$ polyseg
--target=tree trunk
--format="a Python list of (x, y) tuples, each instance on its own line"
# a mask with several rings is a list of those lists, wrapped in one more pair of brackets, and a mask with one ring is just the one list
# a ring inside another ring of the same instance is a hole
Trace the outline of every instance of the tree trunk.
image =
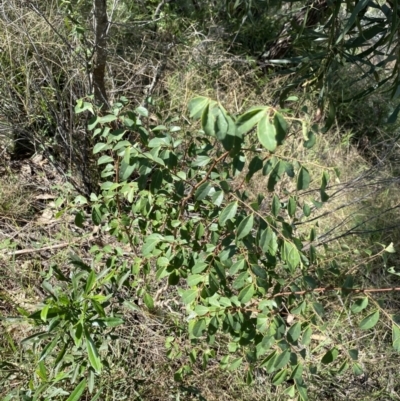
[(103, 106), (109, 107), (109, 103), (105, 86), (105, 74), (107, 59), (107, 32), (108, 28), (107, 5), (106, 0), (94, 0), (95, 33), (95, 52), (94, 57), (93, 80), (94, 98), (96, 105), (100, 107)]

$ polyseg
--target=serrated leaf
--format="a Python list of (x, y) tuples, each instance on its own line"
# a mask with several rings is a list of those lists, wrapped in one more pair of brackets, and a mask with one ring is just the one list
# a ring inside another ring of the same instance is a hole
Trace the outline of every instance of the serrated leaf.
[(238, 241), (239, 240), (247, 236), (251, 231), (253, 227), (254, 221), (254, 215), (252, 214), (243, 219), (239, 225), (236, 233)]
[(371, 329), (372, 328), (376, 325), (379, 320), (379, 316), (380, 316), (379, 310), (376, 310), (376, 311), (372, 313), (362, 320), (359, 325), (360, 329), (365, 330)]
[(266, 149), (271, 152), (275, 151), (277, 147), (276, 132), (275, 126), (270, 122), (270, 118), (268, 115), (264, 115), (258, 123), (257, 128), (257, 136), (262, 146)]
[(222, 211), (219, 217), (219, 224), (222, 226), (224, 226), (227, 221), (234, 218), (236, 214), (237, 210), (237, 202), (235, 201), (226, 206)]
[(253, 296), (255, 291), (253, 283), (243, 288), (240, 292), (238, 296), (239, 301), (243, 304), (244, 304), (251, 300)]

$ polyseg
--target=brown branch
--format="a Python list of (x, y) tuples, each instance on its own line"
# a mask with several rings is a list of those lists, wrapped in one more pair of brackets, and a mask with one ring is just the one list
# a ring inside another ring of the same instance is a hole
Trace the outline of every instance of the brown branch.
[(229, 152), (230, 151), (226, 151), (218, 158), (214, 161), (209, 169), (206, 174), (204, 178), (195, 185), (192, 188), (189, 194), (182, 200), (181, 204), (180, 213), (182, 214), (184, 206), (193, 195), (196, 190), (204, 183), (206, 182), (210, 175), (212, 171), (217, 164), (219, 162), (228, 156)]
[(56, 249), (66, 247), (73, 244), (75, 242), (66, 242), (62, 243), (54, 245), (41, 248), (32, 248), (15, 251), (12, 251), (5, 254), (7, 255), (11, 255), (16, 256), (14, 255), (19, 255), (37, 252), (41, 252), (42, 251)]

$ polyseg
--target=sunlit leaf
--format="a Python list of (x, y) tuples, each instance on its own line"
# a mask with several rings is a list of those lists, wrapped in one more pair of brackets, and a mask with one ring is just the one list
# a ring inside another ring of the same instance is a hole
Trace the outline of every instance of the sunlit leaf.
[(376, 310), (376, 311), (372, 313), (362, 320), (359, 325), (360, 329), (365, 330), (371, 329), (372, 328), (376, 325), (379, 320), (379, 316), (380, 316), (379, 310)]

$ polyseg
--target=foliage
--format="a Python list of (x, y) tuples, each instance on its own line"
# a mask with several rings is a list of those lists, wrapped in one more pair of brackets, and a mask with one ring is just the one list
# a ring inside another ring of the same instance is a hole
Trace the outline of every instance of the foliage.
[[(204, 97), (196, 97), (189, 104), (190, 117), (201, 122), (201, 130), (196, 134), (192, 128), (186, 131), (172, 123), (154, 126), (148, 121), (149, 111), (144, 107), (128, 110), (125, 98), (115, 104), (111, 114), (92, 117), (88, 125), (97, 141), (93, 151), (103, 169), (100, 193), (91, 195), (90, 200), (80, 196), (75, 200), (76, 226), (83, 227), (86, 207), (90, 205), (92, 222), (103, 232), (111, 234), (136, 255), (131, 262), (126, 261), (121, 248), (108, 247), (111, 253), (102, 272), (76, 258), (71, 260), (75, 267), (68, 278), (55, 266), (47, 276), (60, 284), (52, 285), (46, 279), (42, 286), (49, 296), (41, 309), (28, 316), (40, 326), (46, 323), (47, 328), (23, 341), (38, 341), (42, 344), (37, 363), (41, 384), (29, 392), (34, 398), (44, 393), (49, 398), (60, 393), (59, 382), (78, 383), (71, 395), (82, 394), (86, 386), (93, 393), (96, 375), (108, 367), (107, 350), (113, 338), (113, 327), (123, 323), (123, 308), (138, 308), (117, 295), (128, 282), (149, 311), (157, 307), (158, 297), (152, 293), (154, 277), (169, 288), (175, 287), (188, 314), (188, 335), (192, 342), (191, 363), (201, 360), (205, 368), (215, 355), (214, 346), (220, 337), (227, 338), (227, 353), (219, 362), (221, 368), (230, 372), (245, 364), (247, 385), (252, 383), (254, 369), (264, 369), (275, 386), (283, 385), (288, 395), (307, 399), (305, 375), (310, 363), (308, 351), (314, 333), (324, 333), (326, 311), (323, 304), (312, 295), (323, 284), (324, 271), (316, 269), (317, 255), (312, 242), (315, 238), (315, 229), (305, 233), (296, 230), (295, 223), (310, 213), (310, 205), (303, 194), (309, 187), (311, 178), (306, 167), (297, 162), (292, 163), (279, 156), (278, 149), (298, 131), (301, 121), (291, 116), (291, 110), (279, 110), (266, 106), (254, 107), (237, 117), (228, 114), (221, 104)], [(351, 364), (360, 369), (353, 354), (334, 345), (320, 360), (322, 366), (331, 364), (342, 373)], [(242, 186), (260, 172), (268, 177), (267, 186), (270, 195), (259, 194), (252, 200)], [(296, 182), (292, 191), (286, 190), (286, 199), (280, 199), (274, 191), (276, 186), (285, 176)], [(359, 329), (368, 330), (377, 324), (380, 312), (377, 308), (361, 321)], [(330, 174), (323, 172), (317, 205), (328, 200), (326, 189)], [(365, 310), (369, 298), (360, 298), (351, 306), (354, 313)], [(192, 371), (188, 364), (176, 370), (175, 380), (181, 380)], [(76, 112), (93, 112), (92, 104), (82, 100), (76, 106)], [(312, 147), (315, 133), (305, 130), (304, 147)], [(353, 287), (347, 279), (342, 285), (349, 290)], [(96, 250), (99, 261), (105, 251)]]

